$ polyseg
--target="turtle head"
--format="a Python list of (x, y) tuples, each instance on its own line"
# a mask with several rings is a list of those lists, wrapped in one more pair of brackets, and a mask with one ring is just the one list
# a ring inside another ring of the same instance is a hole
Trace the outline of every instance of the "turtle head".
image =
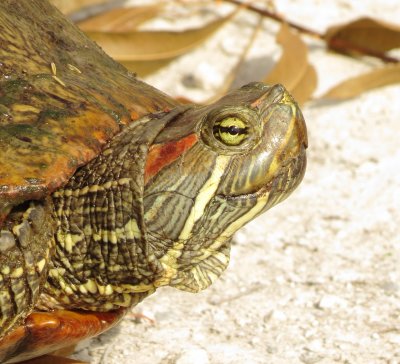
[(306, 164), (307, 133), (303, 117), (295, 101), (281, 85), (270, 86), (260, 83), (253, 83), (233, 92), (211, 105), (186, 109), (172, 119), (158, 135), (149, 150), (145, 171), (144, 206), (144, 221), (150, 244), (155, 252), (160, 252), (158, 258), (164, 268), (165, 274), (158, 280), (157, 285), (168, 284), (184, 290), (195, 291), (206, 288), (227, 266), (229, 259), (230, 240), (234, 232), (251, 220), (288, 196), (302, 180)]
[(201, 139), (205, 144), (224, 160), (228, 162), (223, 175), (216, 191), (216, 195), (220, 198), (232, 201), (256, 201), (260, 204), (266, 203), (261, 212), (287, 197), (301, 181), (305, 171), (307, 136), (305, 123), (301, 112), (296, 103), (282, 85), (276, 85), (271, 87), (261, 83), (253, 83), (243, 87), (224, 98), (209, 111), (199, 126)]

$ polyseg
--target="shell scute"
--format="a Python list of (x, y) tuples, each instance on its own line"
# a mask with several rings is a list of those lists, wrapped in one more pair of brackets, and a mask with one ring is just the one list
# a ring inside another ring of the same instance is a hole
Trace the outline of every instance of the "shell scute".
[(123, 316), (126, 310), (119, 310), (110, 312), (88, 312), (84, 313), (68, 311), (40, 312), (35, 312), (28, 316), (24, 325), (17, 328), (4, 337), (0, 342), (0, 361), (12, 357), (9, 362), (17, 362), (49, 353), (66, 346), (66, 342), (73, 345), (84, 339), (97, 335), (116, 324)]
[(176, 107), (176, 102), (161, 92), (139, 81), (129, 72), (110, 58), (96, 45), (88, 39), (53, 7), (45, 1), (31, 1), (28, 6), (24, 3), (5, 0), (0, 3), (0, 96), (0, 221), (7, 213), (5, 206), (11, 206), (28, 199), (39, 199), (64, 184), (77, 168), (96, 156), (106, 143), (125, 125), (146, 114)]

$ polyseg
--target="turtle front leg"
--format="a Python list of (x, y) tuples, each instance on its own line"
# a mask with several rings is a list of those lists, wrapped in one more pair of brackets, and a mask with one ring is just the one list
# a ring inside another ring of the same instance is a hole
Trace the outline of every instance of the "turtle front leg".
[(48, 262), (54, 248), (54, 232), (56, 224), (53, 217), (51, 202), (33, 202), (21, 204), (13, 209), (0, 229), (0, 339), (8, 332), (20, 323), (32, 310), (38, 300), (41, 288), (47, 278)]

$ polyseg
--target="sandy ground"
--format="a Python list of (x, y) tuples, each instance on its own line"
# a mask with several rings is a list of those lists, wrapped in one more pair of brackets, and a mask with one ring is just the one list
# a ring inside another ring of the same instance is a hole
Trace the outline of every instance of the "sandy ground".
[[(344, 363), (400, 363), (400, 189), (400, 85), (370, 91), (354, 100), (338, 103), (308, 102), (303, 109), (309, 132), (308, 170), (301, 186), (288, 200), (251, 223), (235, 236), (231, 264), (220, 280), (207, 290), (195, 295), (168, 288), (161, 289), (134, 309), (154, 319), (155, 323), (127, 317), (118, 327), (82, 346), (75, 357), (95, 363), (179, 364)], [(173, 95), (184, 95), (195, 100), (204, 100), (218, 89), (243, 48), (257, 18), (246, 11), (201, 48), (181, 58), (169, 67), (149, 78), (148, 82)], [(307, 0), (279, 1), (277, 9), (294, 21), (322, 31), (329, 25), (366, 15), (398, 23), (400, 16), (399, 0), (341, 0), (329, 1)], [(310, 57), (319, 74), (318, 95), (338, 81), (368, 70), (378, 63), (369, 59), (361, 61), (327, 53), (320, 42), (307, 39), (311, 49)], [(280, 51), (273, 40), (277, 25), (266, 19), (262, 32), (237, 84), (260, 79), (279, 57)], [(194, 24), (197, 18), (192, 21), (183, 10), (181, 18), (159, 21), (159, 25)], [(213, 16), (211, 11), (202, 16)]]

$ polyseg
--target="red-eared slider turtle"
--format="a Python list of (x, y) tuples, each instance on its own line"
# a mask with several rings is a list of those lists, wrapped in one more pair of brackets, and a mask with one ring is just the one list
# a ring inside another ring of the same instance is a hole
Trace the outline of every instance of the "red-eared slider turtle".
[(253, 83), (236, 90), (209, 106), (181, 105), (161, 92), (141, 82), (107, 56), (45, 0), (2, 0), (0, 4), (0, 340), (1, 361), (11, 357), (17, 360), (39, 355), (99, 333), (117, 321), (125, 308), (133, 306), (161, 286), (169, 285), (187, 291), (196, 292), (207, 287), (221, 274), (228, 264), (231, 237), (236, 230), (289, 195), (302, 179), (305, 168), (306, 129), (300, 109), (283, 87)]

